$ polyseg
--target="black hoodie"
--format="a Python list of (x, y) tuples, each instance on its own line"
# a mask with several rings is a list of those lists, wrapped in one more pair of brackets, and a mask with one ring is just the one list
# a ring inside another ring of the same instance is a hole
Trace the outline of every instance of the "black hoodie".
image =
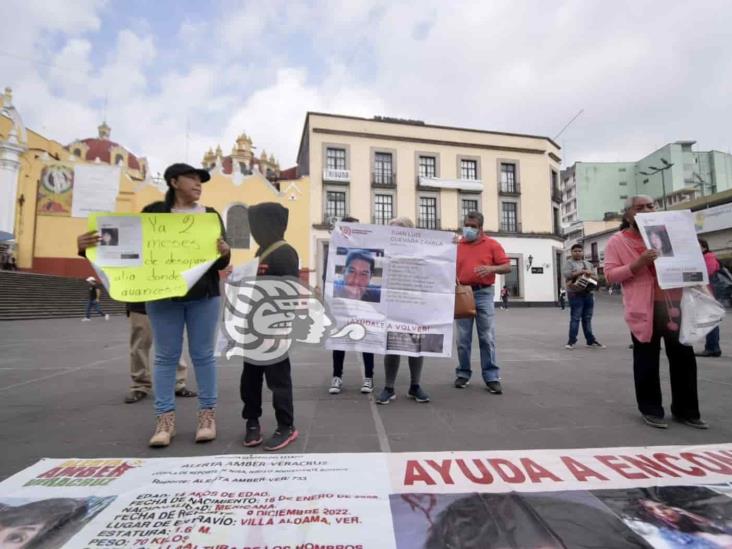
[[(259, 245), (256, 255), (258, 257), (270, 246), (276, 242), (284, 240), (284, 235), (287, 228), (289, 213), (288, 209), (277, 203), (267, 202), (249, 207), (249, 222), (251, 234)], [(299, 261), (297, 253), (291, 245), (285, 244), (267, 255), (260, 263), (258, 271), (259, 276), (289, 276), (297, 278), (299, 274)]]

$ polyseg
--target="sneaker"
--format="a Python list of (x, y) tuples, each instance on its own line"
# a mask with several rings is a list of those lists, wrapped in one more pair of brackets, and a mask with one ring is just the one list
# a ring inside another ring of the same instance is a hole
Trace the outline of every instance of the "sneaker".
[(490, 382), (486, 382), (486, 390), (492, 394), (494, 394), (498, 395), (502, 394), (502, 387), (499, 381), (488, 381)]
[(105, 314), (104, 316), (106, 321), (108, 321), (110, 318), (109, 314)]
[(455, 388), (462, 389), (466, 388), (469, 384), (469, 379), (467, 378), (462, 377), (458, 377), (455, 379), (454, 386)]
[(430, 402), (430, 396), (418, 385), (414, 387), (410, 387), (408, 394), (408, 398), (413, 399), (418, 403), (425, 403)]
[(396, 399), (396, 395), (393, 388), (389, 388), (385, 387), (376, 399), (376, 403), (379, 404), (386, 405), (390, 403), (390, 401)]
[(216, 438), (215, 409), (203, 409), (198, 411), (197, 426), (195, 441), (198, 443), (211, 441)]
[(606, 349), (606, 346), (597, 341), (592, 342), (594, 343), (587, 344), (588, 347), (598, 349)]
[(698, 429), (704, 430), (709, 429), (709, 424), (701, 419), (683, 419), (675, 417), (674, 416), (674, 420), (685, 425)]
[(297, 430), (293, 427), (278, 427), (278, 428), (265, 444), (264, 449), (268, 451), (273, 451), (280, 450), (296, 440), (299, 434)]
[(252, 421), (247, 421), (245, 438), (242, 444), (246, 447), (253, 447), (257, 446), (262, 443), (263, 439), (261, 433), (261, 429), (258, 421)]
[(569, 343), (565, 345), (565, 349), (572, 350), (573, 350), (575, 349), (575, 345)]
[(712, 351), (704, 350), (704, 351), (697, 353), (695, 353), (695, 356), (700, 357), (720, 357), (721, 355), (721, 351), (714, 352)]
[(372, 393), (374, 387), (373, 378), (364, 378), (363, 384), (362, 385), (360, 391), (364, 394)]
[(156, 428), (154, 433), (149, 442), (149, 446), (154, 447), (164, 447), (168, 446), (175, 435), (175, 412), (167, 412), (156, 417)]
[(650, 426), (661, 429), (668, 429), (668, 424), (663, 418), (655, 416), (647, 415), (643, 414), (642, 417), (643, 421)]
[(81, 319), (82, 322), (87, 322), (92, 320), (89, 318), (85, 318), (87, 317)]
[(341, 392), (343, 383), (341, 377), (336, 376), (332, 378), (331, 384), (329, 390), (329, 394), (338, 394)]

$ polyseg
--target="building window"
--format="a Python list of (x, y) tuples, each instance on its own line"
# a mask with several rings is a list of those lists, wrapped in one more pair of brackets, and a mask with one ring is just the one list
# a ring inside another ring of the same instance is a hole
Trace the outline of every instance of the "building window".
[(617, 171), (622, 172), (626, 172), (626, 168), (619, 168), (619, 170)]
[(327, 148), (326, 155), (326, 165), (327, 169), (332, 170), (346, 170), (346, 150), (339, 148)]
[(558, 175), (556, 171), (552, 170), (551, 173), (551, 180), (552, 190), (556, 192), (560, 192), (558, 179)]
[(514, 193), (518, 192), (516, 178), (516, 165), (512, 163), (501, 163), (500, 168), (500, 176), (501, 192)]
[(119, 154), (118, 153), (115, 157), (114, 162), (115, 165), (119, 165), (123, 163), (124, 162), (124, 158), (123, 155)]
[(469, 212), (475, 211), (479, 211), (479, 203), (477, 199), (462, 199), (462, 204), (461, 212), (462, 216), (459, 221), (461, 224)]
[(620, 198), (621, 200), (625, 200), (629, 197), (626, 195), (620, 195), (619, 199)]
[(76, 148), (78, 149), (74, 149), (73, 152), (74, 156), (78, 157), (76, 158), (81, 158), (82, 154), (80, 149)]
[(250, 175), (252, 174), (252, 170), (248, 167), (246, 163), (242, 162), (239, 162), (239, 168), (242, 175)]
[(393, 170), (392, 153), (376, 152), (374, 156), (374, 178), (373, 182), (376, 184), (388, 184), (390, 185), (394, 183)]
[(384, 225), (394, 218), (393, 205), (393, 196), (390, 194), (376, 194), (374, 197), (374, 223)]
[(432, 156), (419, 156), (419, 176), (429, 178), (437, 178), (436, 165), (436, 157)]
[(346, 216), (346, 193), (343, 191), (326, 191), (326, 207), (325, 212), (327, 220), (334, 218), (340, 219)]
[(597, 242), (593, 242), (592, 244), (591, 242), (591, 261), (594, 263), (599, 263), (598, 244)]
[(247, 207), (243, 205), (233, 205), (227, 210), (226, 221), (227, 239), (232, 249), (248, 249), (250, 246), (250, 230)]
[(419, 206), (418, 227), (428, 229), (438, 229), (437, 210), (437, 197), (423, 197), (425, 196), (419, 198)]
[(515, 297), (520, 297), (521, 293), (519, 269), (519, 262), (518, 258), (509, 258), (510, 260), (511, 272), (504, 274), (504, 283), (509, 289), (510, 296)]
[(463, 159), (460, 164), (461, 174), (461, 179), (466, 180), (478, 180), (477, 169), (477, 160), (469, 160)]
[(501, 230), (504, 232), (518, 232), (517, 205), (515, 202), (503, 202), (502, 207)]

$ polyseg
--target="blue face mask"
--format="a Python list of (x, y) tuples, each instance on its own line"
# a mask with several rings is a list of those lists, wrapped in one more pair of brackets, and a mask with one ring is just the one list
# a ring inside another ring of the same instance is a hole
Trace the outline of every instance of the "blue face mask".
[(463, 227), (463, 234), (464, 238), (468, 241), (473, 241), (477, 239), (479, 232), (480, 231), (476, 228), (472, 227)]

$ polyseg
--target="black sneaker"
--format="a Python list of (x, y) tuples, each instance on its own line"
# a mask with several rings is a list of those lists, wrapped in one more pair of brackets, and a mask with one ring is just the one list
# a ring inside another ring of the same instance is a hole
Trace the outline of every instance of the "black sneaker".
[(418, 384), (414, 387), (410, 387), (408, 394), (408, 398), (413, 399), (418, 403), (426, 403), (430, 401), (430, 397)]
[(655, 416), (647, 415), (643, 414), (642, 417), (643, 421), (650, 426), (661, 429), (667, 429), (669, 425), (663, 418)]
[(375, 400), (377, 404), (388, 405), (390, 401), (395, 399), (396, 395), (393, 388), (388, 388), (386, 386)]
[(253, 447), (257, 446), (262, 443), (263, 438), (262, 438), (260, 426), (258, 422), (247, 421), (246, 431), (245, 438), (242, 444), (246, 447)]
[(597, 340), (592, 343), (588, 343), (587, 346), (591, 348), (600, 349), (604, 349), (608, 348)]
[(455, 379), (454, 386), (455, 388), (462, 389), (466, 388), (469, 384), (469, 379), (467, 378), (462, 377), (458, 377)]
[(486, 382), (486, 390), (492, 394), (494, 394), (498, 395), (502, 394), (502, 387), (499, 381), (488, 381), (490, 382)]
[(292, 427), (279, 427), (264, 445), (264, 449), (268, 451), (275, 451), (284, 448), (296, 440), (299, 434), (295, 428), (291, 426)]
[(685, 419), (674, 417), (674, 420), (685, 425), (698, 429), (704, 430), (709, 429), (709, 424), (701, 419)]

